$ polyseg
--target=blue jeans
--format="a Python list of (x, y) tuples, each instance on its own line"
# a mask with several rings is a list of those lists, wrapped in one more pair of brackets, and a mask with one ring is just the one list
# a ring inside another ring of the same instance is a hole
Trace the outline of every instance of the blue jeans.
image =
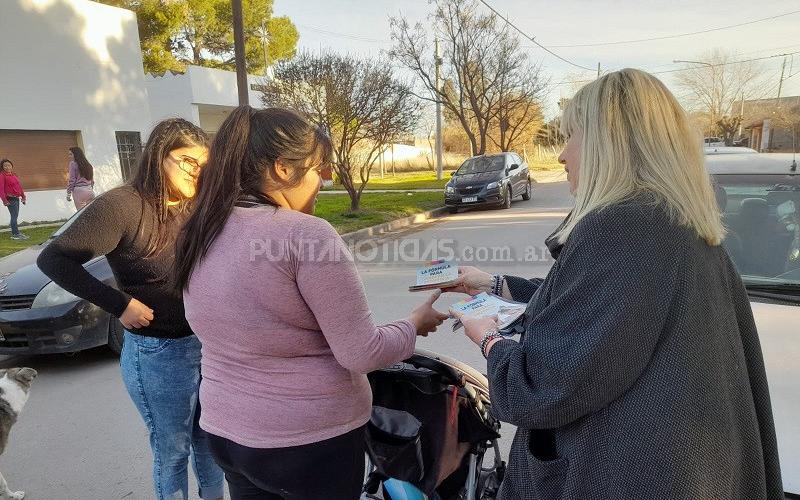
[(7, 198), (9, 203), (7, 207), (10, 213), (10, 227), (12, 235), (19, 235), (18, 222), (19, 211), (20, 205), (20, 198), (10, 196)]
[(200, 380), (200, 343), (195, 335), (176, 339), (165, 339), (142, 336), (126, 331), (120, 362), (123, 381), (131, 398), (142, 416), (148, 429), (151, 448), (153, 455), (153, 476), (156, 500), (188, 500), (188, 462), (191, 455), (193, 468), (200, 488), (199, 494), (202, 499), (216, 500), (223, 497), (224, 487), (224, 475), (209, 451), (207, 434), (199, 427), (199, 414), (198, 395)]

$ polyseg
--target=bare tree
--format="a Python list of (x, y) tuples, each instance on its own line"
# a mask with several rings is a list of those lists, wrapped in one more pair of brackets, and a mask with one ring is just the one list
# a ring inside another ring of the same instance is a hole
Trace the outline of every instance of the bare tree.
[(736, 55), (717, 49), (702, 56), (697, 60), (704, 64), (687, 63), (685, 69), (677, 73), (677, 82), (687, 93), (684, 99), (688, 102), (690, 110), (704, 112), (708, 115), (708, 126), (704, 132), (712, 134), (717, 133), (716, 126), (719, 119), (727, 115), (736, 115), (735, 103), (743, 98), (748, 99), (758, 96), (764, 74), (762, 65), (757, 61), (736, 62)]
[(332, 138), (334, 154), (333, 167), (351, 199), (351, 211), (359, 211), (361, 195), (369, 179), (371, 168), (389, 143), (413, 132), (421, 105), (407, 86), (395, 77), (390, 67), (377, 61), (332, 53), (313, 54), (305, 52), (291, 60), (278, 63), (274, 69), (274, 78), (264, 82), (262, 100), (267, 106), (284, 106), (297, 110), (328, 132)]
[(778, 103), (767, 107), (767, 113), (764, 115), (769, 117), (772, 124), (773, 130), (770, 136), (770, 143), (769, 148), (773, 147), (773, 139), (777, 130), (784, 129), (791, 135), (792, 143), (792, 151), (797, 153), (800, 140), (800, 104), (796, 103), (789, 103), (785, 104), (778, 101)]
[[(491, 139), (489, 134), (494, 121), (503, 130), (503, 137), (496, 140), (497, 144), (510, 145), (508, 137), (514, 137), (531, 119), (533, 106), (544, 86), (538, 70), (527, 65), (518, 40), (494, 14), (480, 14), (475, 0), (433, 0), (434, 10), (431, 16), (433, 32), (429, 34), (421, 22), (412, 27), (403, 16), (390, 19), (391, 35), (395, 45), (389, 53), (393, 59), (416, 74), (424, 91), (419, 97), (434, 102), (440, 102), (449, 116), (461, 126), (470, 143), (472, 154), (484, 154)], [(442, 85), (436, 85), (434, 49), (431, 37), (441, 39), (442, 59), (441, 69)], [(532, 105), (524, 113), (517, 109), (521, 102)]]
[(537, 98), (538, 90), (531, 87), (529, 91), (524, 93), (511, 93), (507, 95), (502, 95), (498, 103), (498, 108), (492, 123), (489, 136), (494, 145), (502, 151), (509, 151), (517, 149), (526, 143), (530, 143), (543, 124), (543, 117), (540, 104)]

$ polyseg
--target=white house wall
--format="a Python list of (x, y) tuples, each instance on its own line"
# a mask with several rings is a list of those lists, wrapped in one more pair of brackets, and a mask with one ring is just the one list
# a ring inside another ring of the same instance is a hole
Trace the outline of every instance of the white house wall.
[[(104, 191), (119, 184), (122, 180), (116, 144), (115, 131), (139, 131), (144, 141), (152, 124), (144, 78), (136, 18), (132, 12), (85, 0), (1, 0), (0, 8), (0, 129), (47, 130), (75, 130), (90, 162), (94, 165), (97, 191)], [(64, 190), (30, 192), (28, 205), (21, 210), (20, 221), (53, 220), (68, 217), (75, 211), (73, 205), (66, 202)], [(8, 212), (0, 209), (0, 224), (9, 224)]]
[(153, 120), (157, 122), (166, 118), (183, 118), (193, 123), (197, 124), (199, 120), (197, 106), (192, 104), (192, 87), (189, 75), (185, 74), (173, 74), (169, 72), (161, 76), (147, 75), (145, 79), (149, 101), (150, 112)]
[[(193, 66), (189, 66), (186, 73), (190, 78), (192, 89), (192, 102), (196, 104), (203, 104), (234, 107), (238, 106), (238, 96), (236, 72)], [(261, 107), (261, 92), (252, 89), (251, 86), (261, 84), (265, 77), (260, 76), (248, 75), (249, 101), (252, 107)]]

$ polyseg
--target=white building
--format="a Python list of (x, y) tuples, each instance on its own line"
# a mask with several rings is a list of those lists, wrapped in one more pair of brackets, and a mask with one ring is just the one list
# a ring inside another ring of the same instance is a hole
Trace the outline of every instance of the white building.
[[(89, 161), (95, 166), (96, 191), (104, 191), (122, 182), (131, 170), (130, 162), (152, 124), (143, 68), (136, 19), (132, 12), (85, 0), (1, 0), (0, 6), (0, 156), (11, 159), (28, 195), (28, 205), (21, 208), (20, 221), (37, 221), (62, 219), (74, 213), (73, 204), (66, 201), (65, 194), (68, 161), (67, 148), (77, 145), (83, 148)], [(0, 224), (9, 224), (9, 212), (0, 208)]]
[[(236, 72), (194, 66), (189, 66), (184, 74), (168, 72), (163, 75), (146, 75), (146, 87), (149, 97), (152, 118), (157, 121), (169, 117), (181, 117), (197, 125), (210, 134), (214, 134), (227, 116), (238, 104)], [(261, 107), (261, 93), (257, 90), (266, 77), (249, 75), (248, 80), (250, 106)]]

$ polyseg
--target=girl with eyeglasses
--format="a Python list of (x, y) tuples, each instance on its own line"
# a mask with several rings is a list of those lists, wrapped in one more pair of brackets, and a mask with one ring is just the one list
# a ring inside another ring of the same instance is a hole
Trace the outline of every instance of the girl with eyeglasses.
[[(126, 329), (120, 363), (123, 380), (148, 429), (153, 456), (153, 477), (156, 500), (188, 499), (188, 461), (191, 453), (201, 499), (223, 499), (224, 477), (209, 451), (206, 433), (199, 428), (200, 343), (185, 319), (183, 300), (172, 281), (171, 272), (175, 264), (174, 244), (180, 227), (188, 215), (188, 203), (195, 195), (196, 178), (208, 155), (208, 138), (200, 128), (182, 119), (169, 119), (158, 124), (152, 132), (142, 154), (137, 173), (130, 184), (110, 190), (88, 205), (74, 223), (44, 249), (37, 262), (41, 270), (66, 290), (97, 305), (117, 317)], [(104, 284), (85, 270), (83, 264), (100, 255), (105, 255), (119, 285), (119, 290)]]

